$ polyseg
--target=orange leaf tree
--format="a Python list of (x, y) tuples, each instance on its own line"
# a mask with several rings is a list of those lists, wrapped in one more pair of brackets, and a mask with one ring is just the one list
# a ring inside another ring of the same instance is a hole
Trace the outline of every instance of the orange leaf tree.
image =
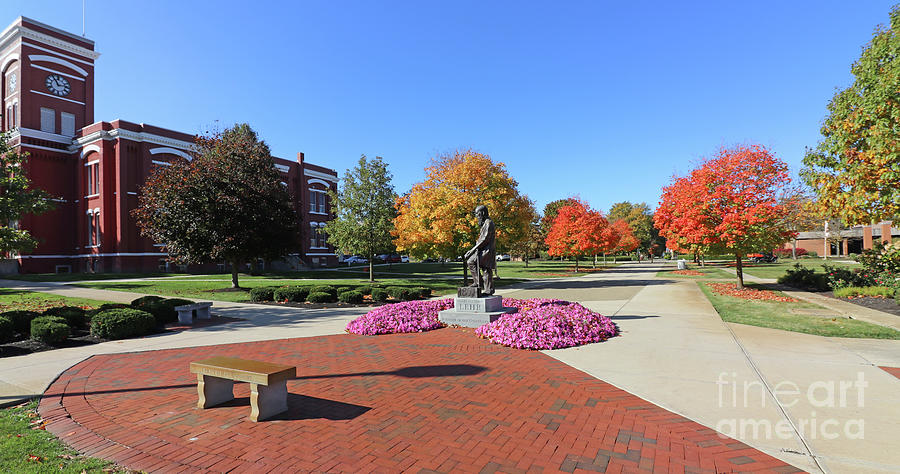
[(610, 250), (614, 245), (608, 222), (600, 212), (592, 209), (584, 202), (571, 197), (570, 203), (558, 209), (557, 216), (553, 221), (545, 242), (548, 246), (548, 255), (574, 258), (576, 263), (575, 270), (578, 273), (578, 264), (581, 257), (592, 255)]
[(478, 222), (472, 211), (479, 204), (486, 205), (496, 228), (497, 252), (516, 247), (518, 242), (529, 238), (532, 220), (535, 214), (532, 202), (517, 190), (517, 183), (508, 173), (504, 164), (492, 161), (489, 156), (467, 149), (437, 156), (426, 170), (426, 178), (423, 182), (415, 184), (409, 192), (398, 198), (395, 206), (398, 212), (392, 233), (397, 249), (416, 257), (454, 257), (464, 254), (474, 243), (478, 233)]
[(758, 251), (770, 251), (786, 242), (794, 235), (786, 224), (787, 208), (778, 201), (783, 190), (790, 182), (787, 165), (775, 157), (765, 146), (751, 145), (719, 150), (712, 158), (706, 160), (686, 177), (676, 178), (671, 185), (663, 189), (663, 195), (654, 220), (661, 234), (679, 247), (694, 246), (734, 253), (736, 258), (737, 286), (743, 288), (742, 257), (748, 253)]
[(633, 251), (639, 246), (640, 242), (635, 236), (628, 222), (624, 220), (617, 220), (611, 223), (610, 227), (613, 231), (615, 236), (615, 245), (612, 250), (613, 253), (627, 253)]

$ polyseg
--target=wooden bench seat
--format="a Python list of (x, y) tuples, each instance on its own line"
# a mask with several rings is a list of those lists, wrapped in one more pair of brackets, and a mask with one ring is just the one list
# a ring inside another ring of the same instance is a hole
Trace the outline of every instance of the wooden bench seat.
[(251, 393), (250, 397), (251, 409), (250, 419), (255, 422), (272, 416), (287, 410), (287, 399), (286, 381), (296, 376), (296, 367), (259, 361), (219, 356), (190, 363), (190, 371), (198, 375), (198, 408), (206, 408), (233, 400), (233, 385), (235, 381), (250, 383)]
[(198, 319), (211, 319), (210, 310), (213, 302), (197, 302), (192, 304), (177, 306), (174, 308), (178, 313), (178, 319), (180, 324), (188, 325), (192, 324), (192, 311), (197, 310)]

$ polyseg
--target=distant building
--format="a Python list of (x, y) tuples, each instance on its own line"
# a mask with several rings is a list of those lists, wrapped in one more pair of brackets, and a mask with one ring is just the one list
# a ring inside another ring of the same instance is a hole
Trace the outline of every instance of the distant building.
[[(41, 242), (32, 253), (14, 256), (21, 272), (130, 271), (155, 271), (168, 268), (165, 249), (161, 245), (140, 236), (131, 212), (136, 206), (139, 189), (154, 169), (181, 158), (190, 159), (194, 143), (194, 135), (148, 125), (116, 120), (109, 122), (94, 122), (94, 62), (99, 56), (92, 41), (24, 17), (20, 17), (0, 34), (0, 74), (2, 78), (2, 130), (11, 131), (11, 143), (30, 155), (27, 171), (34, 185), (57, 197), (56, 209), (39, 216), (24, 216), (17, 225), (30, 231)], [(291, 194), (301, 222), (302, 249), (284, 264), (290, 267), (335, 264), (338, 258), (320, 230), (332, 217), (326, 191), (336, 188), (338, 177), (334, 170), (306, 162), (301, 152), (295, 161), (276, 158), (276, 166)]]
[[(829, 231), (829, 244), (826, 246), (825, 231), (817, 231), (799, 232), (797, 239), (797, 247), (814, 252), (820, 256), (847, 256), (851, 254), (860, 254), (865, 249), (873, 249), (873, 243), (877, 241), (888, 243), (894, 238), (900, 238), (900, 228), (893, 227), (891, 221), (884, 221), (872, 226), (856, 226), (849, 229)], [(790, 250), (793, 246), (793, 242), (789, 242), (783, 247)]]

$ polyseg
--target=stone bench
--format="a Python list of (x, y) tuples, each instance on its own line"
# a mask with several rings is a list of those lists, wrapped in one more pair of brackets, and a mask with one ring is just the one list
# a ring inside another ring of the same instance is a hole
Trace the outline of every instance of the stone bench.
[(198, 375), (198, 408), (208, 408), (234, 399), (233, 386), (235, 381), (250, 383), (251, 392), (250, 397), (251, 410), (250, 419), (255, 422), (288, 410), (287, 399), (286, 380), (296, 376), (296, 367), (251, 360), (219, 356), (190, 363), (190, 371)]
[(192, 324), (192, 312), (197, 309), (198, 319), (210, 319), (210, 307), (212, 306), (212, 302), (199, 302), (191, 304), (178, 306), (174, 308), (178, 313), (178, 319), (180, 324), (185, 324), (189, 325)]

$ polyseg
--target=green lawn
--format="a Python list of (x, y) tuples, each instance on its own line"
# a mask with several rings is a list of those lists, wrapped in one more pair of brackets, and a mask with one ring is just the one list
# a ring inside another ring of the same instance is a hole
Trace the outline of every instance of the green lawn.
[(42, 473), (57, 472), (78, 474), (84, 472), (98, 473), (103, 472), (121, 472), (114, 464), (100, 459), (83, 457), (73, 450), (67, 447), (50, 433), (41, 429), (32, 429), (32, 423), (39, 427), (41, 423), (37, 410), (37, 400), (25, 404), (10, 408), (0, 410), (0, 472), (17, 473)]
[(16, 289), (4, 288), (0, 288), (0, 311), (25, 310), (41, 312), (46, 309), (53, 307), (70, 305), (75, 306), (95, 308), (110, 302), (81, 298), (65, 297), (47, 293), (35, 292)]
[(821, 259), (802, 259), (792, 260), (788, 258), (772, 264), (752, 264), (744, 266), (744, 272), (753, 276), (764, 278), (776, 279), (785, 274), (787, 269), (793, 268), (794, 264), (798, 263), (803, 267), (812, 268), (821, 273), (823, 272), (822, 265), (826, 264), (837, 267), (860, 268), (859, 264), (853, 263), (836, 262), (832, 260), (824, 261)]
[[(262, 286), (285, 286), (289, 285), (312, 286), (319, 285), (356, 286), (369, 284), (364, 278), (357, 278), (309, 280), (258, 278), (247, 277), (240, 280), (241, 290), (236, 291), (230, 290), (231, 284), (230, 279), (218, 279), (211, 281), (192, 279), (131, 281), (127, 282), (83, 282), (77, 286), (120, 291), (124, 291), (165, 296), (238, 302), (250, 302), (249, 289)], [(412, 278), (377, 278), (377, 283), (384, 286), (418, 287), (425, 286), (430, 287), (437, 295), (454, 294), (462, 279)], [(501, 287), (524, 281), (519, 279), (502, 278), (494, 281), (497, 287)]]
[[(724, 321), (830, 337), (871, 338), (880, 339), (900, 339), (900, 331), (889, 328), (852, 319), (834, 318), (797, 314), (792, 313), (791, 309), (803, 308), (814, 309), (823, 309), (819, 306), (804, 302), (788, 303), (769, 301), (750, 300), (715, 294), (704, 283), (697, 283)], [(751, 288), (756, 285), (746, 285)]]

